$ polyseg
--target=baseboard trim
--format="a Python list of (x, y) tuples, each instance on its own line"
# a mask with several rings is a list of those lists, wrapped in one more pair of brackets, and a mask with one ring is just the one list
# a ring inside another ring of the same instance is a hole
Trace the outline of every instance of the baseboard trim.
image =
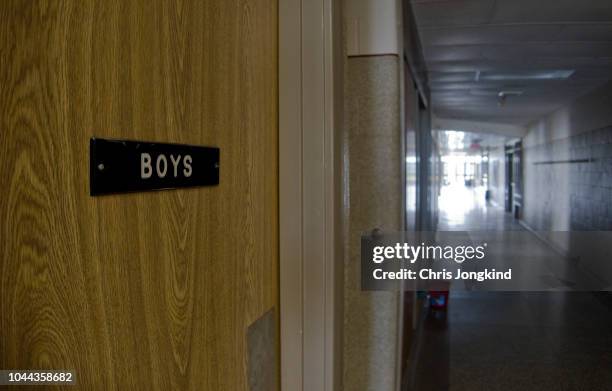
[(542, 235), (523, 220), (519, 218), (518, 223), (525, 229), (530, 232), (542, 242), (552, 249), (554, 251), (565, 259), (568, 260), (576, 261), (576, 258), (572, 258), (568, 252), (564, 249), (555, 244)]
[[(566, 250), (560, 247), (535, 230), (528, 224), (524, 221), (519, 219), (518, 221), (520, 225), (531, 233), (542, 242), (565, 260), (571, 262), (575, 263), (577, 268), (581, 271), (594, 282), (606, 285), (594, 271), (589, 268), (587, 263), (583, 262), (583, 259), (579, 256), (573, 256)], [(600, 292), (607, 293), (612, 293), (607, 291), (591, 291), (594, 293)]]

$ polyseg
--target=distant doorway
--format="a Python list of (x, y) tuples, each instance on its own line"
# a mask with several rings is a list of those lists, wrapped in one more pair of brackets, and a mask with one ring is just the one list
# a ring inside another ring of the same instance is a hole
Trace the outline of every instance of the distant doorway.
[(505, 208), (506, 212), (512, 212), (513, 194), (513, 188), (512, 184), (513, 180), (513, 149), (506, 146), (505, 163), (505, 169), (506, 173), (505, 178)]
[(505, 147), (505, 168), (506, 172), (505, 185), (505, 210), (513, 215), (515, 219), (520, 219), (522, 206), (522, 141), (518, 141), (510, 145)]

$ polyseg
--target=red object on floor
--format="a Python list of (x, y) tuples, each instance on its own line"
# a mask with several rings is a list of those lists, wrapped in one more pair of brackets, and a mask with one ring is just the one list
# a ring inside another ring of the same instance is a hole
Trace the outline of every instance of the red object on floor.
[(448, 305), (449, 292), (447, 291), (430, 291), (430, 305), (432, 308), (439, 309), (446, 309)]

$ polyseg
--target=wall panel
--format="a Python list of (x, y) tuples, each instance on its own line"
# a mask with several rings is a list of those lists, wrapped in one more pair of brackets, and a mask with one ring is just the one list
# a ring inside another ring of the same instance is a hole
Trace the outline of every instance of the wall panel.
[[(157, 389), (242, 390), (247, 388), (246, 329), (252, 322), (278, 304), (277, 97), (277, 1), (222, 0), (208, 1), (6, 1), (0, 7), (0, 368), (74, 368), (81, 389)], [(89, 197), (89, 137), (123, 138), (217, 146), (221, 149), (221, 179), (218, 187), (98, 197)]]

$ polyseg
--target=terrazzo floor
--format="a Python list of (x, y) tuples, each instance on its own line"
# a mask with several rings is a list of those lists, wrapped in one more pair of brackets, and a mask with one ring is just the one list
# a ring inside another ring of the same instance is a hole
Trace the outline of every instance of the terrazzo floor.
[[(505, 390), (612, 390), (612, 307), (609, 294), (584, 292), (463, 292), (451, 292), (448, 311), (430, 311), (424, 323), (413, 390), (470, 390)], [(442, 193), (439, 230), (523, 230), (521, 226), (499, 208), (485, 204), (482, 189), (453, 189), (451, 198), (448, 189)]]

